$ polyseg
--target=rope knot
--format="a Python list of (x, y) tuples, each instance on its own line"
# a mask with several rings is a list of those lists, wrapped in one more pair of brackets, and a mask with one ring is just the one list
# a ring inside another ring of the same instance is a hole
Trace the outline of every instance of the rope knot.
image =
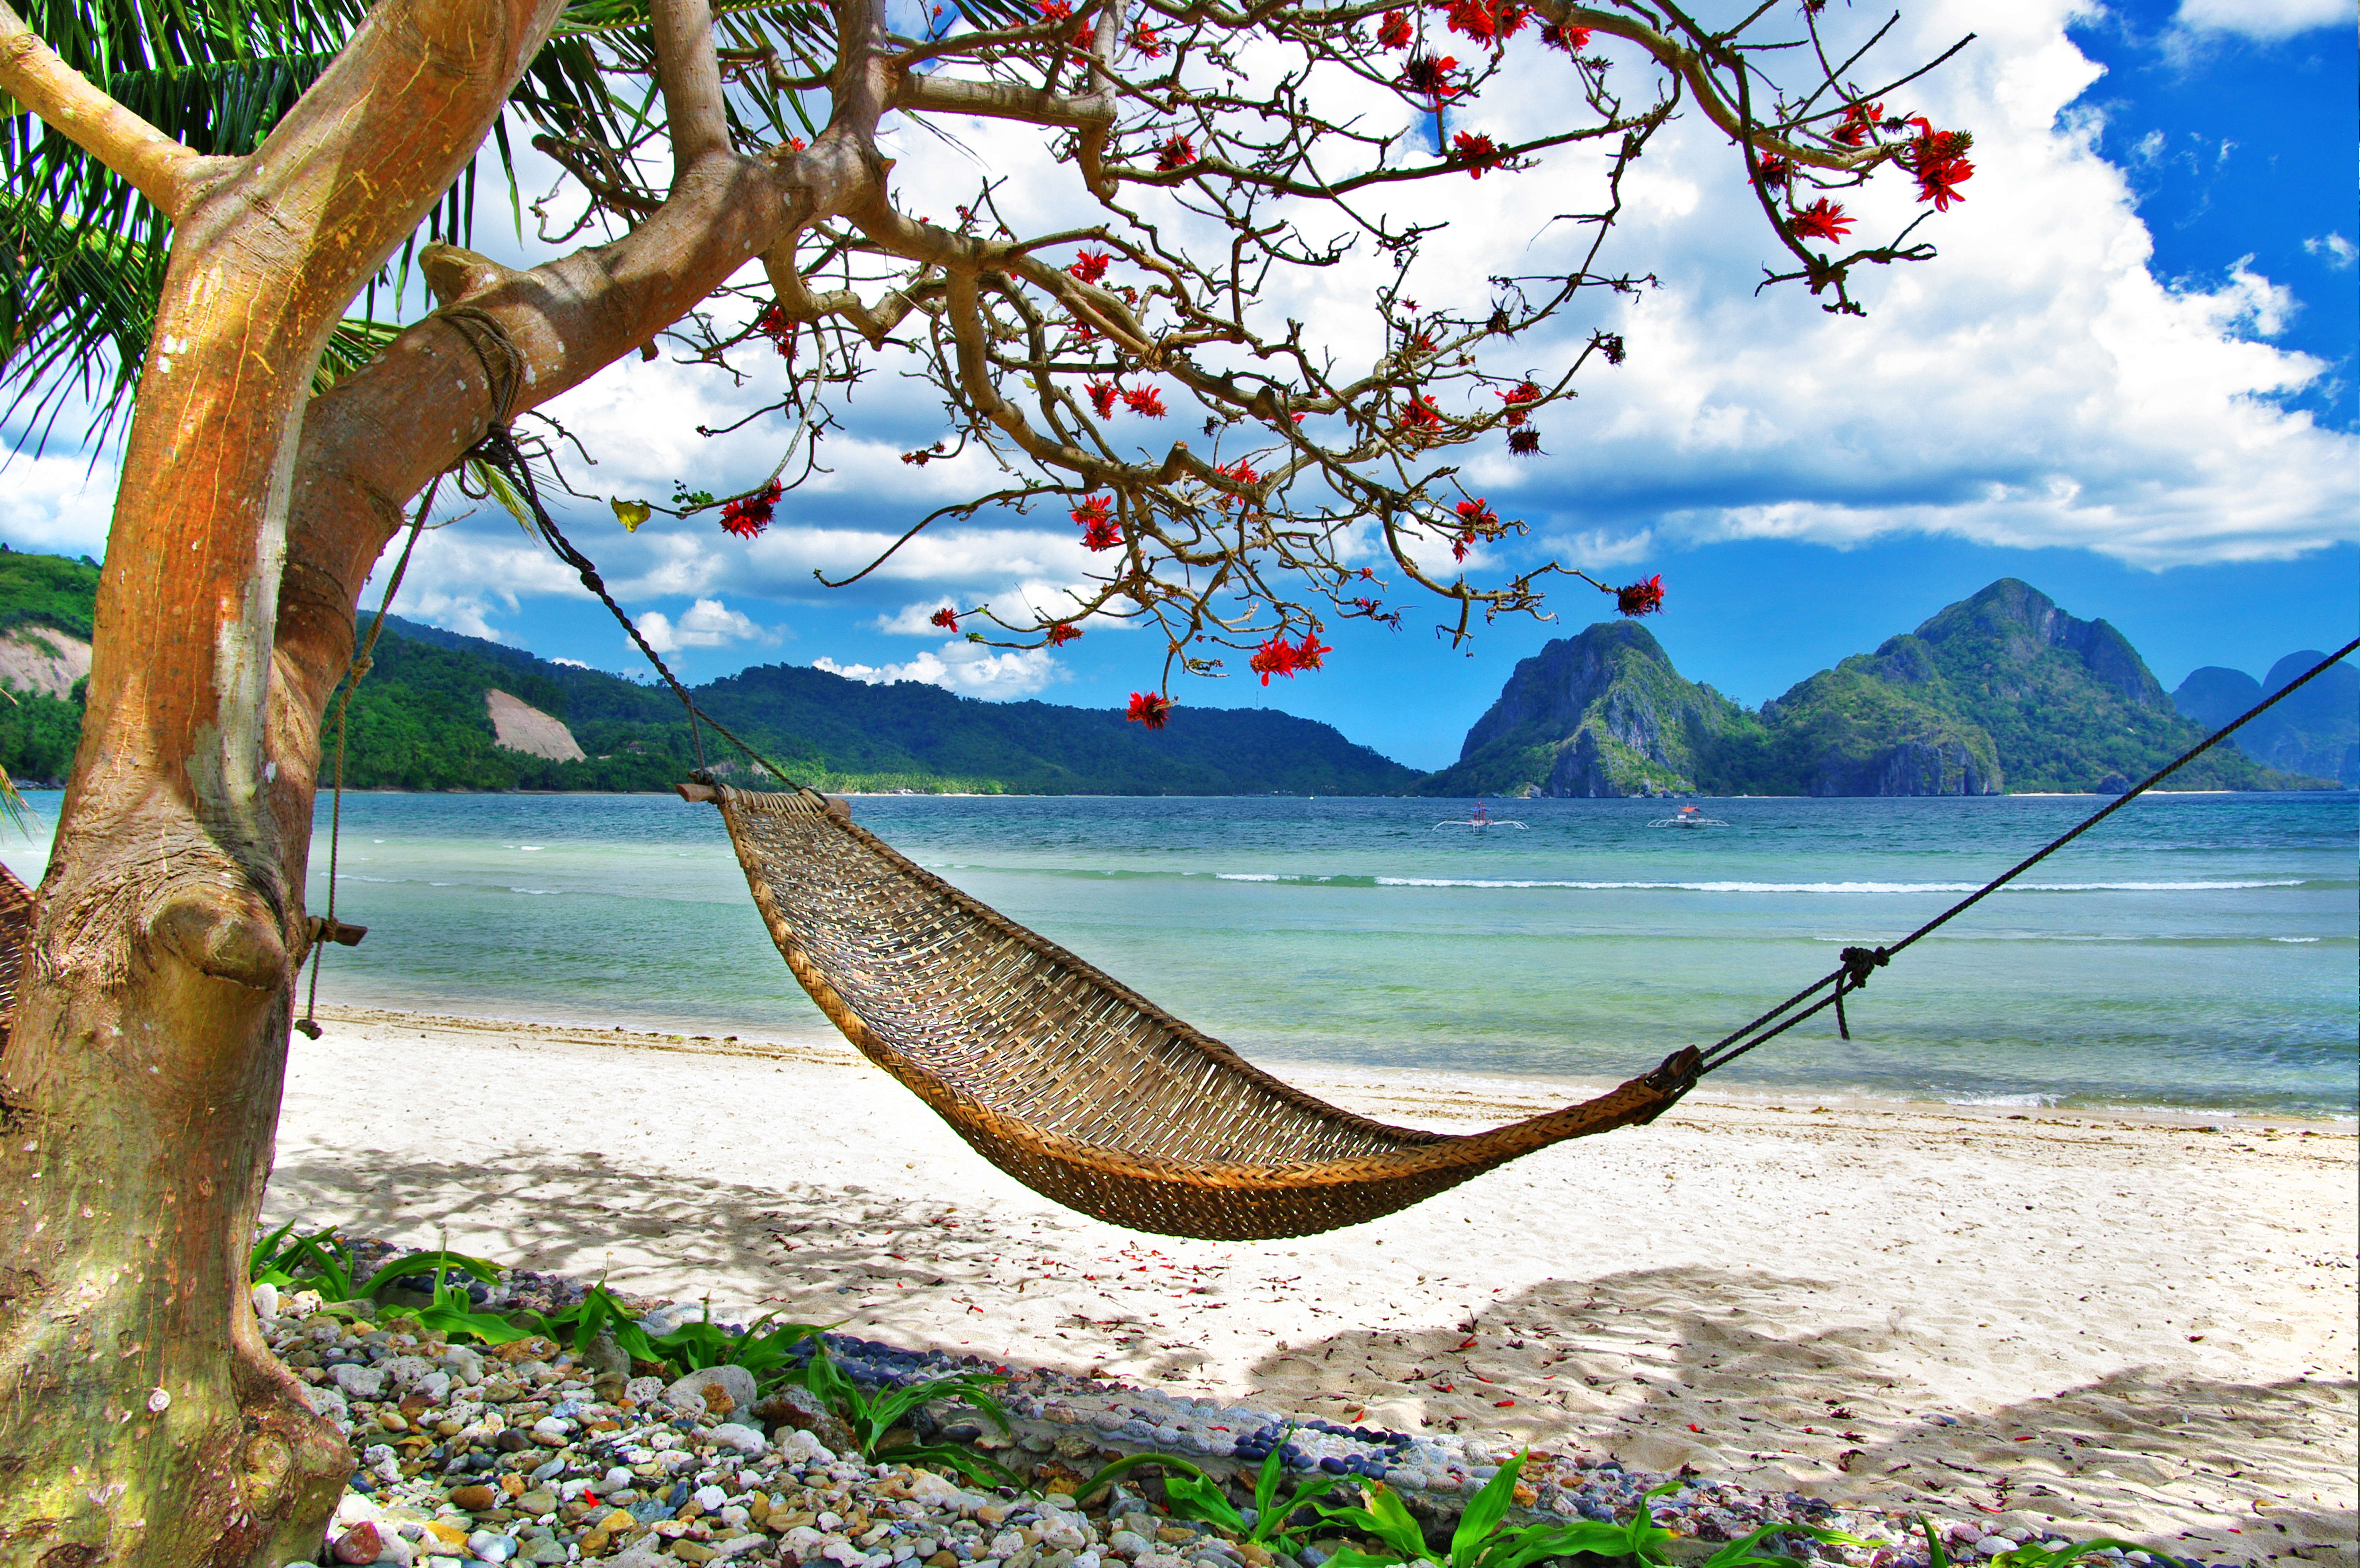
[(1848, 988), (1855, 990), (1865, 988), (1871, 969), (1885, 967), (1890, 961), (1890, 953), (1885, 948), (1867, 949), (1859, 947), (1846, 947), (1841, 951), (1840, 959), (1845, 974)]

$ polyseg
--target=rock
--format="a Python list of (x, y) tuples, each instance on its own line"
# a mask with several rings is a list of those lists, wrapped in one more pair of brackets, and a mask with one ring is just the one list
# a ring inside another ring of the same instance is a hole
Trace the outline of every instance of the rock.
[(469, 1534), (465, 1548), (482, 1562), (494, 1564), (503, 1563), (512, 1557), (516, 1550), (516, 1541), (507, 1535), (488, 1530), (478, 1530)]
[(1116, 1530), (1107, 1541), (1107, 1549), (1120, 1557), (1135, 1560), (1151, 1550), (1149, 1542), (1135, 1531), (1127, 1529)]
[(612, 1335), (602, 1332), (595, 1337), (585, 1357), (586, 1365), (593, 1379), (610, 1376), (628, 1380), (631, 1375), (630, 1356), (617, 1345)]
[(336, 1388), (304, 1385), (299, 1388), (300, 1396), (315, 1413), (333, 1421), (348, 1422), (350, 1418), (347, 1401), (342, 1390)]
[(422, 1530), (422, 1537), (430, 1537), (438, 1544), (452, 1552), (464, 1551), (469, 1531), (456, 1521), (446, 1519), (436, 1519), (426, 1524)]
[(382, 1397), (387, 1377), (381, 1370), (349, 1363), (338, 1364), (329, 1371), (331, 1378), (339, 1389), (349, 1399), (375, 1400)]
[(705, 1434), (708, 1440), (718, 1445), (731, 1448), (748, 1455), (759, 1454), (769, 1447), (768, 1440), (757, 1429), (732, 1422), (717, 1425)]
[(538, 1518), (545, 1517), (556, 1511), (560, 1501), (552, 1492), (541, 1487), (523, 1493), (516, 1498), (513, 1507), (519, 1512)]
[(254, 1286), (251, 1294), (252, 1304), (258, 1318), (264, 1320), (266, 1326), (279, 1315), (279, 1294), (276, 1285), (265, 1282)]
[(552, 1415), (542, 1417), (533, 1424), (530, 1431), (535, 1439), (553, 1440), (561, 1445), (572, 1432), (572, 1422)]
[(706, 1513), (716, 1513), (725, 1506), (728, 1493), (718, 1485), (706, 1485), (692, 1494), (693, 1500)]
[(2016, 1542), (2004, 1536), (1994, 1534), (1982, 1538), (1974, 1542), (1975, 1550), (1986, 1555), (1994, 1555), (2015, 1549)]
[(566, 1548), (552, 1540), (539, 1541), (528, 1547), (519, 1561), (530, 1563), (546, 1565), (563, 1564), (569, 1561)]
[(673, 1541), (670, 1548), (670, 1555), (677, 1560), (693, 1563), (703, 1563), (714, 1561), (721, 1554), (713, 1546), (682, 1538)]
[(449, 1498), (453, 1506), (472, 1513), (482, 1513), (498, 1506), (500, 1495), (492, 1486), (481, 1484), (475, 1484), (456, 1487), (450, 1492)]
[(471, 1387), (480, 1384), (484, 1377), (484, 1357), (478, 1352), (468, 1346), (453, 1345), (445, 1349), (441, 1358), (463, 1384)]
[(767, 1537), (748, 1532), (716, 1542), (717, 1554), (724, 1560), (746, 1554), (760, 1549), (765, 1543)]
[(361, 1522), (336, 1538), (333, 1550), (333, 1555), (336, 1563), (354, 1565), (376, 1563), (382, 1553), (383, 1540), (377, 1526), (372, 1522)]
[(747, 1368), (731, 1364), (687, 1374), (671, 1384), (662, 1394), (663, 1402), (678, 1405), (683, 1395), (701, 1396), (706, 1411), (723, 1417), (751, 1409), (759, 1398), (753, 1376)]
[(789, 1383), (755, 1405), (752, 1413), (778, 1427), (806, 1432), (819, 1444), (837, 1454), (856, 1450), (858, 1443), (849, 1426), (806, 1388)]
[(663, 1379), (654, 1377), (639, 1377), (628, 1379), (625, 1386), (624, 1397), (635, 1403), (643, 1405), (657, 1399), (664, 1390), (665, 1385)]

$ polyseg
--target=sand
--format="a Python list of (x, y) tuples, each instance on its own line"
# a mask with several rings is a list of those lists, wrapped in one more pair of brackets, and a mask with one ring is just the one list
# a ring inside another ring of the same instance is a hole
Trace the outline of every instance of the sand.
[[(1387, 1220), (1314, 1239), (1223, 1245), (1134, 1235), (1058, 1209), (989, 1167), (905, 1092), (839, 1042), (716, 1041), (348, 1009), (328, 1014), (321, 1040), (294, 1040), (268, 1214), (610, 1279), (648, 1293), (757, 1304), (871, 1337), (1120, 1377), (1394, 1430), (1448, 1428), (1860, 1503), (1922, 1508), (1935, 1518), (2130, 1536), (2212, 1561), (2356, 1563), (2355, 1247), (2360, 1214), (2352, 1127), (1694, 1095), (1656, 1124), (1550, 1149)], [(1583, 1097), (1593, 1085), (1311, 1070), (1285, 1074), (1327, 1099), (1392, 1121), (1461, 1131)]]

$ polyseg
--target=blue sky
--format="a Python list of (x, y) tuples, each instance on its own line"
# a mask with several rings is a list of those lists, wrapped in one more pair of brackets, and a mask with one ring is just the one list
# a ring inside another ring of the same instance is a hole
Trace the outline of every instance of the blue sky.
[[(1979, 176), (1931, 231), (1943, 256), (1866, 280), (1867, 321), (1830, 319), (1802, 294), (1751, 295), (1770, 246), (1723, 177), (1728, 149), (1691, 125), (1666, 133), (1616, 245), (1665, 286), (1611, 322), (1630, 340), (1631, 364), (1597, 378), (1550, 431), (1546, 463), (1472, 467), (1502, 512), (1531, 523), (1535, 544), (1616, 581), (1662, 572), (1667, 609), (1650, 624), (1684, 672), (1753, 704), (2005, 574), (2026, 578), (2073, 613), (2120, 626), (2169, 686), (2203, 663), (2262, 671), (2285, 652), (2344, 641), (2360, 619), (2360, 446), (2354, 8), (2324, 0), (2188, 0), (2101, 8), (2040, 0), (1998, 8), (1959, 2), (1910, 8), (1903, 50), (1982, 36), (1910, 104), (1976, 131)], [(1071, 582), (1081, 560), (1063, 519), (1005, 519), (928, 534), (890, 573), (833, 594), (813, 583), (982, 476), (893, 462), (940, 432), (932, 400), (880, 381), (828, 452), (836, 474), (787, 504), (770, 534), (752, 546), (664, 517), (627, 538), (601, 506), (578, 506), (567, 524), (692, 680), (777, 659), (929, 680), (974, 694), (1110, 706), (1157, 677), (1149, 637), (1100, 627), (1062, 652), (973, 663), (923, 625), (926, 609)], [(1421, 768), (1448, 762), (1516, 659), (1597, 617), (1604, 603), (1579, 587), (1557, 595), (1558, 623), (1500, 622), (1454, 653), (1415, 609), (1400, 632), (1348, 625), (1326, 670), (1291, 682), (1186, 681), (1182, 702), (1283, 706)], [(706, 371), (628, 363), (567, 397), (561, 412), (600, 462), (572, 475), (585, 491), (661, 497), (675, 478), (720, 491), (750, 485), (776, 461), (782, 431), (759, 426), (716, 441), (694, 434), (756, 404)], [(477, 515), (428, 537), (398, 608), (420, 618), (620, 672), (633, 668), (617, 628), (504, 518)], [(16, 463), (0, 537), (17, 548), (100, 552), (113, 468), (56, 450)], [(1454, 192), (1454, 234), (1437, 262), (1528, 243), (1530, 173)], [(1506, 128), (1541, 122), (1550, 96), (1512, 74), (1486, 103)], [(973, 140), (989, 158), (1053, 184), (1034, 147)], [(517, 261), (548, 254), (478, 234), (478, 244)], [(942, 176), (940, 200), (974, 178), (969, 165)]]

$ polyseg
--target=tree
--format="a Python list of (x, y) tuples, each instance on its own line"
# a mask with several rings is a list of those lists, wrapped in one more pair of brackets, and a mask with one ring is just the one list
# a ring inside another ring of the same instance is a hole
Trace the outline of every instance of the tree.
[[(1154, 619), (1174, 670), (1218, 674), (1226, 648), (1266, 679), (1318, 665), (1325, 615), (1398, 617), (1381, 595), (1396, 581), (1439, 596), (1453, 637), (1483, 616), (1535, 610), (1554, 565), (1477, 582), (1468, 555), (1522, 527), (1466, 489), (1450, 454), (1488, 437), (1537, 454), (1539, 419), (1623, 345), (1579, 314), (1591, 299), (1646, 284), (1604, 259), (1625, 173), (1671, 116), (1690, 107), (1724, 131), (1794, 278), (1844, 312), (1851, 267), (1930, 256), (1909, 234), (1848, 252), (1839, 192), (1897, 164), (1930, 212), (1959, 198), (1968, 138), (1883, 107), (1902, 84), (1858, 79), (1875, 33), (1838, 49), (1812, 0), (1775, 37), (1764, 8), (1721, 27), (1667, 4), (1460, 0), (1418, 7), (1339, 0), (973, 0), (889, 16), (887, 0), (709, 5), (709, 0), (322, 1), (305, 12), (38, 0), (29, 22), (0, 2), (6, 196), (0, 295), (7, 376), (42, 428), (78, 399), (105, 422), (131, 410), (97, 610), (87, 715), (0, 1070), (0, 1536), (9, 1562), (247, 1564), (307, 1555), (352, 1461), (261, 1344), (243, 1285), (244, 1253), (268, 1169), (297, 970), (316, 931), (301, 905), (323, 705), (351, 659), (357, 593), (413, 497), (486, 434), (628, 354), (667, 342), (723, 371), (748, 351), (785, 356), (795, 430), (772, 484), (727, 499), (683, 493), (672, 509), (759, 533), (865, 375), (890, 361), (935, 386), (948, 433), (911, 463), (980, 445), (1008, 479), (957, 508), (1065, 509), (1106, 567), (1066, 604), (947, 611), (978, 637), (1028, 646), (1070, 640), (1093, 614)], [(475, 158), (514, 120), (571, 175), (596, 243), (519, 271), (444, 243), (415, 252), (441, 309), (405, 327), (347, 316), (398, 250), (462, 231)], [(1043, 127), (1087, 220), (1022, 236), (990, 179), (945, 223), (904, 212), (879, 126), (893, 114)], [(1522, 176), (1564, 205), (1555, 269), (1427, 289), (1416, 264), (1438, 223), (1397, 217), (1394, 188)], [(1282, 294), (1362, 256), (1382, 262), (1366, 354), (1286, 317)], [(1520, 49), (1552, 51), (1565, 86), (1557, 125), (1519, 139), (1485, 128), (1483, 90)], [(1183, 411), (1201, 433), (1141, 452), (1135, 434)], [(1646, 583), (1620, 591), (1626, 611), (1653, 606)]]

